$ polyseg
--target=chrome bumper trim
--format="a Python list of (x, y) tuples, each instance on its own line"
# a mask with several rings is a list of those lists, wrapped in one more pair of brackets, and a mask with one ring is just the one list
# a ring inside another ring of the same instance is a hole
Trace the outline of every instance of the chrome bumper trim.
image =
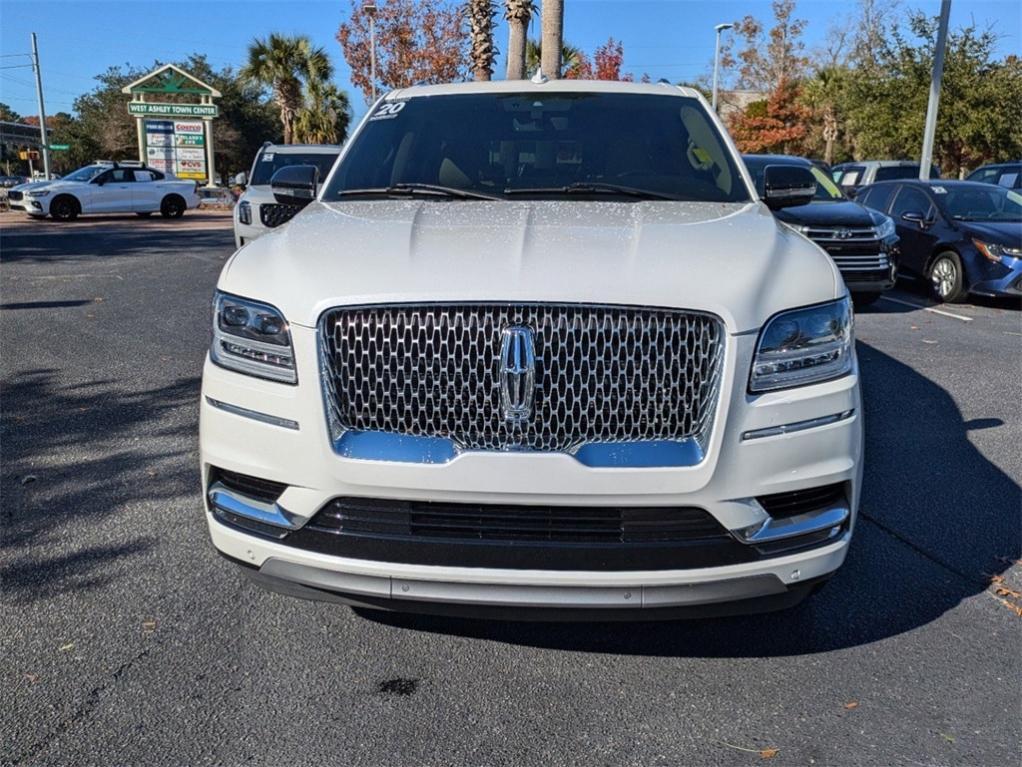
[(853, 408), (844, 412), (798, 422), (748, 431), (742, 434), (742, 440), (745, 441), (767, 437), (781, 435), (815, 428), (851, 418), (855, 412)]
[(782, 519), (769, 518), (763, 522), (734, 532), (746, 544), (760, 544), (817, 533), (830, 529), (832, 538), (839, 534), (844, 523), (848, 520), (850, 513), (847, 503), (842, 504)]
[(267, 414), (245, 408), (220, 401), (206, 396), (207, 403), (213, 407), (235, 415), (248, 418), (272, 425), (293, 430), (299, 430), (299, 422)]
[(214, 482), (210, 487), (208, 494), (209, 503), (212, 508), (267, 525), (288, 530), (294, 530), (299, 527), (294, 516), (275, 503), (271, 504), (241, 495), (227, 488), (219, 482)]

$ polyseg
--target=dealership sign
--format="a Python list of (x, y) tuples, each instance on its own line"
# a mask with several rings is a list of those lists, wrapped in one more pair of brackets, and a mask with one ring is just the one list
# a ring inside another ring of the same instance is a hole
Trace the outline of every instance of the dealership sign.
[(128, 103), (128, 112), (135, 116), (188, 117), (217, 117), (219, 113), (218, 105), (212, 104), (177, 104), (142, 102), (132, 101)]

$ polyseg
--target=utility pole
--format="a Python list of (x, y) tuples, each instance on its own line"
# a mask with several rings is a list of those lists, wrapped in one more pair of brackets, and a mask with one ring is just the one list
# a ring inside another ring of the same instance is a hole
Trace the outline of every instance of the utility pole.
[(36, 33), (31, 32), (32, 60), (36, 83), (40, 126), (44, 172), (45, 179), (50, 180), (50, 169), (49, 150), (41, 75), (38, 52)]
[(718, 97), (718, 82), (721, 38), (721, 33), (733, 27), (733, 23), (723, 23), (715, 26), (716, 35), (716, 39), (714, 63), (712, 89), (712, 110), (717, 113)]
[(367, 0), (363, 4), (363, 11), (369, 16), (370, 42), (371, 87), (372, 97), (372, 101), (375, 103), (377, 97), (376, 86), (376, 53), (375, 30), (375, 17), (377, 10), (377, 6), (374, 0)]
[(925, 123), (922, 153), (919, 175), (920, 180), (929, 180), (932, 165), (935, 135), (944, 64), (947, 35), (948, 31), (951, 0), (942, 0), (941, 7), (941, 12), (934, 56), (928, 106)]

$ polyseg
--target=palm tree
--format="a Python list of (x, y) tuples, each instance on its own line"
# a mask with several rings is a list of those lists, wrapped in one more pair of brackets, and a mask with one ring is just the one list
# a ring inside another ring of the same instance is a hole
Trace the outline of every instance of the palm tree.
[[(563, 42), (561, 48), (561, 69), (558, 76), (570, 71), (579, 66), (582, 60), (582, 50), (567, 42)], [(540, 42), (534, 39), (528, 39), (526, 47), (525, 59), (527, 72), (535, 72), (537, 68), (541, 66), (542, 52), (542, 47)], [(544, 68), (544, 74), (548, 74)]]
[(308, 82), (305, 104), (297, 114), (293, 128), (293, 135), (296, 143), (324, 144), (341, 144), (346, 138), (351, 116), (351, 110), (348, 95), (334, 85), (319, 78), (314, 78)]
[(533, 11), (533, 0), (505, 0), (505, 17), (509, 23), (509, 36), (506, 79), (525, 79), (525, 51), (528, 27)]
[(472, 62), (474, 79), (478, 81), (489, 81), (491, 78), (496, 51), (493, 41), (493, 18), (496, 13), (495, 5), (493, 0), (469, 0), (466, 7), (470, 25), (471, 41), (470, 57)]
[(327, 80), (332, 74), (332, 68), (324, 48), (314, 47), (308, 37), (271, 34), (265, 39), (256, 39), (249, 45), (247, 62), (239, 74), (243, 79), (271, 88), (279, 109), (285, 143), (294, 143), (294, 121), (304, 103), (302, 84), (316, 78)]
[(550, 78), (555, 79), (560, 77), (562, 63), (560, 56), (563, 43), (563, 15), (564, 11), (563, 0), (543, 0), (541, 12), (541, 32), (542, 48), (541, 63), (543, 72)]

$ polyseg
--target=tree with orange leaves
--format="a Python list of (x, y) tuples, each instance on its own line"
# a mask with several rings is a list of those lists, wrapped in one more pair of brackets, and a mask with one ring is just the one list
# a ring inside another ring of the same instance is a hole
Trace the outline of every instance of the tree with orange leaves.
[[(463, 3), (449, 0), (434, 0), (424, 3), (413, 0), (378, 0), (375, 18), (377, 87), (382, 90), (405, 87), (418, 83), (437, 83), (464, 80), (468, 76), (469, 40)], [(352, 0), (349, 19), (341, 24), (336, 36), (351, 71), (352, 83), (363, 92), (368, 102), (372, 94), (369, 19), (359, 0)]]
[(803, 104), (800, 98), (800, 85), (784, 77), (770, 93), (765, 101), (755, 102), (732, 118), (729, 128), (732, 136), (740, 151), (748, 153), (790, 153), (796, 150), (797, 144), (806, 136), (812, 111)]

